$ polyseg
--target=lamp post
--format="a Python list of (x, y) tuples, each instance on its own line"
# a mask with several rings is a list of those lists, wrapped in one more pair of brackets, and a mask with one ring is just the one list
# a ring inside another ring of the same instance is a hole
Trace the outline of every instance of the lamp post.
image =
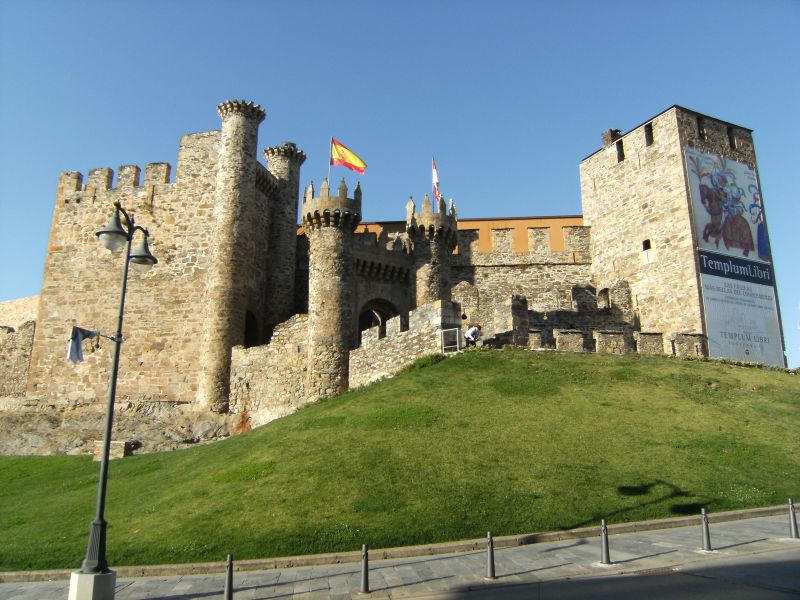
[[(95, 518), (91, 524), (87, 552), (80, 571), (72, 574), (70, 583), (69, 600), (81, 600), (85, 598), (95, 600), (114, 600), (115, 573), (109, 570), (106, 558), (106, 535), (107, 525), (104, 516), (110, 446), (120, 353), (123, 339), (122, 330), (129, 265), (133, 265), (135, 269), (145, 271), (158, 262), (149, 249), (147, 241), (149, 234), (147, 230), (135, 224), (133, 217), (117, 202), (113, 213), (107, 225), (96, 233), (101, 244), (112, 252), (125, 245), (125, 252), (116, 332), (113, 339), (114, 345), (107, 397), (107, 403)], [(144, 233), (137, 247), (131, 252), (132, 241), (137, 231)], [(124, 217), (124, 227), (120, 216)]]

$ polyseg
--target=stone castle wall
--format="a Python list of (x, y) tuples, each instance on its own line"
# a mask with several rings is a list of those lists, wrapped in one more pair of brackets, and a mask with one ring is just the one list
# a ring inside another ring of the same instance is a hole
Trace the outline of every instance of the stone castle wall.
[[(707, 140), (700, 143), (697, 130), (697, 114), (678, 107), (673, 107), (623, 136), (611, 130), (604, 137), (604, 147), (583, 161), (580, 168), (584, 218), (591, 231), (593, 281), (600, 293), (622, 279), (631, 286), (633, 312), (641, 330), (664, 331), (664, 342), (669, 343), (679, 332), (703, 332), (698, 274), (695, 255), (690, 203), (685, 173), (683, 147), (689, 145), (729, 155), (727, 124), (705, 117)], [(755, 160), (750, 132), (738, 129), (736, 135), (740, 142), (734, 158), (752, 164)], [(648, 140), (648, 128), (652, 139)]]
[[(524, 297), (527, 302), (530, 327), (542, 330), (545, 343), (554, 344), (553, 329), (581, 329), (588, 334), (593, 329), (624, 327), (626, 308), (616, 303), (607, 307), (598, 306), (595, 290), (591, 283), (591, 252), (589, 227), (567, 224), (559, 233), (548, 227), (529, 227), (523, 241), (528, 243), (520, 248), (519, 233), (511, 229), (491, 229), (491, 243), (487, 252), (479, 230), (459, 230), (459, 253), (454, 255), (452, 268), (453, 300), (460, 303), (469, 324), (480, 323), (484, 329), (484, 336), (492, 336), (506, 331), (499, 325), (495, 326), (495, 311), (513, 296)], [(563, 241), (560, 249), (553, 249), (556, 232)]]
[(15, 328), (27, 322), (36, 320), (38, 311), (39, 295), (5, 301), (0, 302), (0, 325)]
[(239, 346), (234, 347), (232, 352), (229, 412), (237, 417), (240, 430), (258, 426), (282, 416), (290, 414), (306, 403), (308, 336), (308, 315), (296, 315), (275, 328), (269, 344), (246, 348)]
[(15, 329), (7, 326), (0, 326), (0, 377), (0, 397), (7, 396), (23, 396), (26, 388), (28, 376), (30, 359), (36, 323), (29, 320)]
[(380, 327), (374, 327), (362, 333), (362, 342), (360, 347), (350, 352), (350, 388), (359, 387), (381, 378), (390, 376), (411, 362), (423, 356), (442, 352), (441, 333), (443, 329), (459, 328), (458, 336), (461, 340), (460, 328), (462, 323), (459, 306), (453, 303), (439, 300), (419, 307), (409, 313), (407, 330), (402, 327), (402, 320), (400, 316), (387, 320), (385, 337), (380, 337)]
[(113, 336), (116, 326), (123, 261), (122, 253), (111, 254), (99, 245), (95, 232), (105, 226), (117, 200), (135, 216), (136, 223), (150, 230), (150, 248), (160, 263), (144, 274), (131, 269), (128, 284), (123, 332), (125, 340), (120, 363), (118, 393), (119, 399), (155, 399), (194, 400), (197, 391), (198, 347), (186, 340), (202, 340), (203, 322), (200, 308), (205, 288), (206, 254), (213, 222), (213, 195), (219, 131), (184, 136), (181, 141), (175, 182), (169, 182), (170, 165), (148, 164), (141, 184), (138, 167), (122, 167), (113, 186), (111, 169), (92, 169), (85, 183), (80, 173), (65, 173), (60, 177), (40, 298), (28, 390), (32, 398), (59, 398), (92, 402), (104, 399), (113, 343), (100, 339), (100, 348), (85, 353), (86, 361), (74, 364), (65, 360), (64, 348), (73, 324)]
[[(480, 323), (488, 343), (563, 349), (701, 355), (706, 353), (683, 148), (690, 146), (755, 164), (751, 132), (674, 106), (626, 135), (612, 129), (604, 135), (604, 147), (581, 163), (581, 187), (585, 216), (457, 220), (454, 209), (425, 199), (418, 214), (411, 200), (405, 222), (361, 224), (361, 186), (348, 198), (344, 179), (334, 197), (326, 180), (318, 198), (310, 185), (303, 206), (303, 232), (296, 225), (300, 170), (306, 155), (290, 142), (264, 150), (267, 167), (257, 161), (258, 128), (265, 111), (251, 102), (227, 101), (218, 106), (223, 129), (182, 137), (173, 181), (168, 163), (148, 163), (143, 174), (137, 166), (91, 169), (87, 176), (64, 172), (59, 179), (41, 295), (0, 304), (0, 324), (19, 328), (0, 330), (2, 394), (26, 397), (26, 407), (58, 402), (95, 411), (105, 396), (113, 344), (102, 337), (84, 345), (85, 362), (74, 364), (64, 359), (66, 340), (73, 324), (112, 335), (116, 324), (123, 256), (102, 250), (94, 233), (105, 225), (119, 201), (150, 234), (150, 248), (160, 262), (146, 274), (130, 271), (117, 399), (132, 411), (172, 411), (182, 424), (189, 413), (231, 412), (231, 418), (210, 414), (207, 430), (178, 443), (226, 434), (228, 425), (240, 431), (289, 413), (317, 397), (338, 393), (393, 373), (420, 356), (441, 351), (441, 329), (458, 328)], [(21, 325), (33, 315), (37, 323)]]
[(620, 138), (624, 158), (618, 159), (617, 141), (612, 143), (585, 160), (581, 165), (581, 185), (585, 222), (590, 226), (593, 252), (592, 273), (597, 290), (609, 289), (615, 281), (624, 280), (631, 285), (633, 305), (643, 329), (668, 333), (691, 330), (702, 331), (698, 283), (696, 274), (691, 227), (676, 114), (676, 109), (670, 109), (652, 121), (653, 143), (647, 146), (643, 128), (637, 129)]

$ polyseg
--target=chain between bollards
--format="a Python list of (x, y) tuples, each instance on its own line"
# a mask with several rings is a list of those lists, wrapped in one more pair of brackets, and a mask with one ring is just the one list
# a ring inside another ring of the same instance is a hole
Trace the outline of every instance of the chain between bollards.
[(232, 554), (228, 554), (226, 561), (226, 577), (224, 589), (224, 600), (233, 600), (233, 558)]
[(703, 545), (702, 549), (705, 551), (711, 551), (710, 533), (709, 530), (707, 510), (706, 508), (701, 508), (702, 534), (702, 541)]
[(492, 580), (496, 579), (495, 571), (494, 554), (494, 548), (492, 532), (488, 530), (487, 535), (487, 570), (486, 579)]
[(369, 568), (368, 563), (369, 560), (368, 555), (368, 547), (365, 543), (362, 547), (361, 576), (360, 592), (366, 594), (370, 593), (369, 586), (369, 576), (368, 572)]
[(800, 537), (798, 534), (798, 527), (796, 518), (796, 514), (794, 504), (792, 498), (789, 498), (788, 503), (789, 509), (790, 531), (790, 538), (795, 539), (799, 539)]
[(601, 519), (601, 564), (606, 565), (612, 564), (610, 560), (609, 553), (608, 532), (607, 523), (605, 519)]

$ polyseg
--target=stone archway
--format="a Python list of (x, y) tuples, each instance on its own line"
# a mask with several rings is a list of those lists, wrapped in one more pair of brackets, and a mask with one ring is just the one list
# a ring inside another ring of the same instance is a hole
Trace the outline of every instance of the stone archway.
[(400, 314), (397, 308), (390, 302), (384, 299), (376, 298), (365, 303), (360, 309), (358, 319), (358, 340), (360, 345), (361, 336), (361, 332), (372, 327), (379, 326), (379, 338), (385, 337), (387, 320)]

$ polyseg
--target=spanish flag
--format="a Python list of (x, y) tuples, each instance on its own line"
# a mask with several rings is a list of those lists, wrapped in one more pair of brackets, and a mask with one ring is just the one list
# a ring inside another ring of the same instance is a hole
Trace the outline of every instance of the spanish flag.
[(334, 138), (331, 138), (330, 161), (330, 165), (335, 166), (343, 166), (360, 174), (364, 174), (366, 167), (366, 163), (353, 152)]

